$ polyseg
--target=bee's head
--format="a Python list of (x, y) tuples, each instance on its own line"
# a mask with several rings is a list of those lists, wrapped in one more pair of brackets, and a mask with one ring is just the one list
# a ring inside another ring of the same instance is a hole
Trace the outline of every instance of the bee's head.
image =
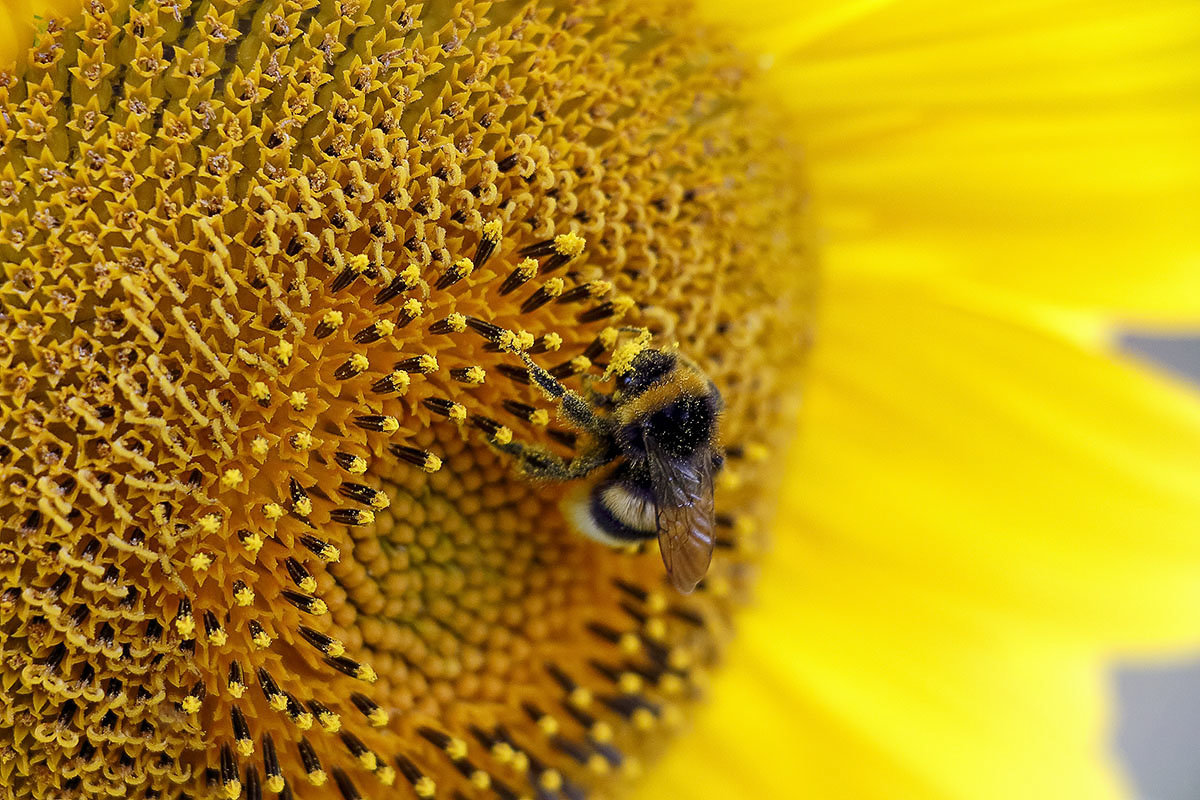
[(627, 371), (616, 378), (616, 389), (623, 401), (638, 397), (653, 386), (669, 379), (678, 362), (676, 354), (648, 348), (641, 351), (634, 357)]

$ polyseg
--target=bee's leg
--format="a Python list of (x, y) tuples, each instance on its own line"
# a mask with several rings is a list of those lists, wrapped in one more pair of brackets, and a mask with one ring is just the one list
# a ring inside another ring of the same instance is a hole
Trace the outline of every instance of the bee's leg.
[(612, 460), (604, 458), (598, 450), (579, 454), (568, 461), (553, 453), (541, 449), (528, 446), (514, 441), (495, 447), (515, 457), (523, 474), (562, 482), (584, 477)]
[(519, 353), (525, 362), (531, 379), (550, 396), (557, 400), (563, 412), (571, 422), (586, 431), (599, 434), (604, 431), (603, 423), (594, 413), (586, 400), (568, 389), (550, 373), (538, 365), (525, 353)]

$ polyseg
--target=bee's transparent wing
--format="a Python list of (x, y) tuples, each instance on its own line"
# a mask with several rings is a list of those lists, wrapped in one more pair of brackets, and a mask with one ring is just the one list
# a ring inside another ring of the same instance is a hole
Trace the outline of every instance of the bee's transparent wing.
[(714, 470), (711, 453), (703, 448), (690, 459), (672, 458), (647, 435), (645, 440), (656, 511), (657, 535), (664, 564), (671, 583), (682, 593), (690, 593), (703, 578), (710, 564), (715, 542), (715, 518), (713, 494)]

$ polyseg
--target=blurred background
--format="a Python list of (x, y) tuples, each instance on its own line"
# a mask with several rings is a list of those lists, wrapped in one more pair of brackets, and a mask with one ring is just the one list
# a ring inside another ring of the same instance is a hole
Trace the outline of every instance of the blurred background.
[[(1115, 679), (1118, 700), (1116, 745), (1142, 800), (1195, 800), (1200, 797), (1200, 658), (1154, 667), (1118, 668)], [(1122, 344), (1125, 351), (1200, 386), (1200, 337), (1159, 336), (1140, 334), (1125, 334)]]

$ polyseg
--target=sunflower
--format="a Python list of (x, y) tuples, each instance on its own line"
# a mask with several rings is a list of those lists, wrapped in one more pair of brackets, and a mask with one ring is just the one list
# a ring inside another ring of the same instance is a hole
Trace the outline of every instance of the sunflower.
[[(1074, 28), (1067, 9), (988, 9), (966, 17), (876, 2), (820, 9), (756, 8), (764, 17), (704, 26), (672, 6), (437, 5), (296, 3), (107, 6), (47, 22), (8, 85), (5, 262), (6, 420), (6, 547), (3, 622), (7, 735), (0, 775), (9, 794), (116, 792), (360, 797), (397, 787), (421, 796), (563, 796), (622, 791), (702, 694), (712, 694), (694, 733), (642, 782), (649, 797), (1104, 795), (1116, 780), (1104, 767), (1101, 667), (1110, 651), (1174, 647), (1195, 637), (1193, 570), (1164, 568), (1163, 556), (1187, 564), (1197, 413), (1185, 390), (1112, 358), (1103, 345), (1114, 314), (1179, 323), (1194, 311), (1174, 280), (1129, 299), (1115, 259), (1136, 240), (1142, 257), (1185, 258), (1188, 162), (1148, 175), (1133, 155), (1183, 155), (1187, 119), (1166, 116), (1191, 85), (1187, 9), (1105, 12)], [(511, 444), (563, 459), (578, 444), (512, 357), (523, 351), (575, 387), (616, 359), (627, 324), (679, 342), (726, 391), (730, 465), (720, 487), (722, 546), (702, 591), (685, 600), (665, 589), (655, 553), (616, 553), (581, 541), (560, 521), (557, 488), (512, 475)], [(795, 355), (809, 337), (813, 234), (805, 180), (830, 241), (805, 431), (770, 556), (760, 547), (796, 393)], [(1157, 97), (1164, 109), (1104, 104), (1113, 138), (1081, 150), (1079, 134), (1106, 130), (1085, 112), (1022, 129), (1018, 100), (1109, 99)], [(1054, 57), (1078, 42), (1122, 79), (1139, 52), (1165, 53), (1115, 92), (1094, 63), (1074, 73)], [(1108, 246), (1098, 250), (1092, 225), (1068, 229), (1088, 209), (1114, 214)], [(759, 616), (737, 616), (759, 562), (767, 563)], [(1036, 214), (1046, 166), (1078, 158)], [(1087, 193), (1102, 162), (1123, 214)], [(1027, 164), (1013, 157), (1054, 134), (1063, 147)], [(733, 619), (741, 628), (728, 665), (709, 688)], [(1155, 121), (1177, 138), (1137, 151)]]

